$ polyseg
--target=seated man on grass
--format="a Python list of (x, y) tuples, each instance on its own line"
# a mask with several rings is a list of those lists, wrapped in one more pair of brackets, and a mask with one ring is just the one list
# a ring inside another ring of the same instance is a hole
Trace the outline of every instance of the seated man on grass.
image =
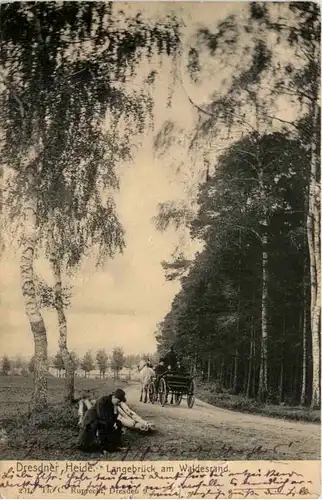
[(98, 399), (93, 408), (88, 409), (85, 415), (78, 438), (78, 448), (85, 452), (96, 451), (98, 450), (112, 452), (121, 450), (122, 423), (117, 419), (118, 413), (118, 405), (122, 402), (126, 403), (125, 392), (121, 389), (116, 389), (113, 393), (107, 396), (103, 396)]

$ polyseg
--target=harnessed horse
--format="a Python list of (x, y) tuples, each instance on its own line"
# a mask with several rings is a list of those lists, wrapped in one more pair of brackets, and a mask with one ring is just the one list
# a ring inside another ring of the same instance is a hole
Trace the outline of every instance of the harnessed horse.
[(146, 361), (142, 360), (141, 360), (138, 366), (139, 375), (141, 384), (141, 389), (140, 402), (142, 402), (143, 398), (143, 392), (144, 394), (144, 403), (147, 403), (148, 388), (151, 381), (155, 374), (154, 370), (150, 367), (148, 365)]

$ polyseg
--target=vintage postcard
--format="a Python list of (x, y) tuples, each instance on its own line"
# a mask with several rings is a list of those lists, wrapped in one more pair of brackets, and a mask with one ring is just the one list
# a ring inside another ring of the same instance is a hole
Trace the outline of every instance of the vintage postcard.
[(321, 286), (320, 237), (320, 5), (316, 2), (197, 2), (0, 1), (1, 288), (0, 345), (0, 498), (318, 498), (321, 494)]

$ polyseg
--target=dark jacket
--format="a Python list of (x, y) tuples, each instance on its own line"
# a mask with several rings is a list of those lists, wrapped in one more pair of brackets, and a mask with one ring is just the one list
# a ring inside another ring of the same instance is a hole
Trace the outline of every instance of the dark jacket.
[(107, 396), (103, 396), (99, 398), (96, 402), (95, 407), (97, 414), (99, 420), (112, 428), (115, 423), (116, 423), (117, 419), (117, 412), (112, 402), (112, 394)]
[(155, 367), (155, 371), (156, 375), (162, 375), (167, 369), (167, 368), (164, 364), (163, 366), (159, 364)]
[(112, 395), (104, 396), (97, 400), (95, 406), (86, 412), (82, 426), (78, 438), (78, 447), (84, 451), (91, 451), (98, 447), (105, 450), (111, 450), (115, 447), (119, 446), (121, 442), (121, 422), (117, 420), (117, 413), (112, 402)]
[(168, 367), (170, 364), (171, 368), (175, 368), (177, 364), (177, 356), (175, 352), (173, 351), (169, 351), (164, 357), (165, 362), (165, 366)]

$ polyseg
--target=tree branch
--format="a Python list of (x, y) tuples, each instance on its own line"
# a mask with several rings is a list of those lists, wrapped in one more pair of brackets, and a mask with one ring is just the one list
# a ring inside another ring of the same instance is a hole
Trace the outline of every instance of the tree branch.
[(300, 130), (300, 128), (293, 122), (288, 121), (275, 116), (269, 115), (265, 113), (265, 116), (270, 119), (278, 121), (285, 124), (293, 126), (296, 130)]
[(224, 225), (237, 229), (239, 229), (251, 232), (258, 238), (261, 243), (262, 243), (262, 236), (255, 230), (251, 228), (248, 228), (245, 226), (240, 225), (236, 224), (231, 224), (218, 220), (215, 219), (216, 223), (218, 223), (218, 222), (223, 225)]

